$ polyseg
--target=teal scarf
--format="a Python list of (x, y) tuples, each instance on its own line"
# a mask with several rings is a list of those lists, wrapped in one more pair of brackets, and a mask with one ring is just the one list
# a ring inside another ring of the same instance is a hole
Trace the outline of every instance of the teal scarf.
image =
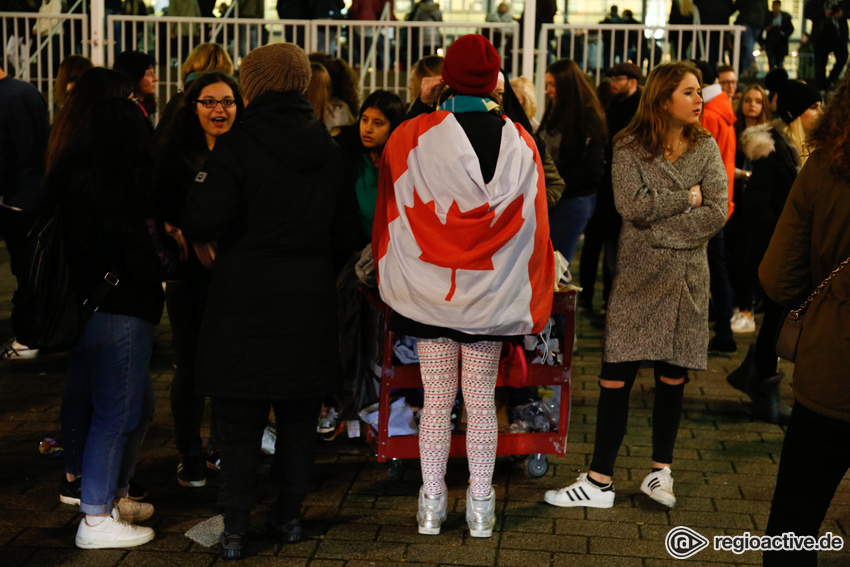
[(496, 111), (500, 111), (499, 105), (491, 99), (465, 95), (457, 95), (448, 99), (440, 106), (440, 110), (445, 110), (454, 113), (487, 112)]

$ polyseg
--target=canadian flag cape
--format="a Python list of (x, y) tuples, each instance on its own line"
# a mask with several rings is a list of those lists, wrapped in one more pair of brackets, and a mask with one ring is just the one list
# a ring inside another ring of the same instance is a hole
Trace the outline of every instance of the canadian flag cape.
[(400, 125), (393, 133), (383, 152), (373, 228), (372, 247), (381, 298), (395, 311), (414, 321), (476, 335), (517, 335), (541, 332), (551, 314), (554, 284), (554, 257), (549, 235), (546, 195), (542, 164), (535, 143), (525, 130), (504, 117), (499, 155), (493, 180), (485, 184), (475, 151), (454, 115), (446, 110), (421, 115)]

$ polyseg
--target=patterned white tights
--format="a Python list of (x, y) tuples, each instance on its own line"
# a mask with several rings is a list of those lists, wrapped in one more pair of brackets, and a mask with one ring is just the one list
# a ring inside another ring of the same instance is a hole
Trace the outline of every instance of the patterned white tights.
[(502, 343), (486, 341), (469, 344), (462, 344), (447, 338), (417, 340), (423, 386), (425, 393), (419, 428), (419, 441), (423, 482), (426, 494), (439, 494), (446, 490), (445, 477), (451, 439), (450, 417), (458, 386), (458, 350), (462, 352), (461, 384), (468, 417), (466, 444), (472, 494), (483, 497), (489, 496), (495, 462), (498, 430), (494, 401), (494, 392)]

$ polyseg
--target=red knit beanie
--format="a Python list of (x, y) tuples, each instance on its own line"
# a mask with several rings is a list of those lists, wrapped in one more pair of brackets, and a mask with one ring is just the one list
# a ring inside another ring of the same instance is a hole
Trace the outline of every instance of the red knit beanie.
[(496, 87), (501, 63), (498, 52), (484, 36), (475, 34), (468, 34), (457, 39), (448, 48), (442, 68), (442, 79), (457, 93), (484, 97), (490, 94)]

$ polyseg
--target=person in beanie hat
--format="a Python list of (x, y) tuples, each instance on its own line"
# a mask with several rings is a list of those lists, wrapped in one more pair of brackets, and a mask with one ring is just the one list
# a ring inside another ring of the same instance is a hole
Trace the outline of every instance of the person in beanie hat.
[(311, 77), (311, 70), (310, 63), (305, 52), (297, 45), (290, 43), (277, 43), (253, 49), (243, 60), (240, 70), (240, 77), (241, 87), (246, 104), (267, 92), (282, 93), (302, 93), (306, 91), (309, 85)]
[(781, 88), (789, 79), (788, 72), (783, 68), (774, 68), (767, 73), (764, 80), (764, 87), (768, 94), (769, 106), (771, 113), (775, 113), (777, 109), (776, 104), (778, 93)]
[(155, 70), (155, 59), (149, 54), (137, 51), (125, 51), (118, 55), (112, 68), (130, 77), (134, 84), (133, 99), (143, 114), (149, 127), (153, 131), (154, 123), (151, 115), (156, 112), (156, 84), (158, 80)]
[(779, 218), (798, 172), (809, 156), (805, 140), (822, 112), (820, 94), (814, 87), (790, 79), (778, 88), (777, 117), (771, 122), (747, 128), (741, 136), (741, 148), (752, 164), (752, 173), (739, 207), (735, 206), (745, 233), (741, 239), (750, 272), (746, 276), (763, 300), (764, 318), (757, 338), (740, 367), (728, 375), (727, 383), (749, 395), (753, 402), (754, 417), (773, 423), (787, 424), (791, 410), (780, 398), (780, 383), (784, 374), (777, 372), (777, 356), (775, 350), (775, 338), (782, 323), (783, 307), (764, 294), (758, 280), (758, 267), (767, 249)]
[(815, 87), (799, 81), (787, 81), (780, 89), (778, 95), (776, 115), (789, 125), (808, 110), (814, 106), (820, 107), (822, 100), (820, 93)]
[(197, 391), (211, 398), (222, 451), (219, 502), (225, 513), (220, 552), (222, 559), (243, 559), (258, 479), (261, 440), (272, 406), (278, 431), (272, 474), (281, 491), (266, 518), (265, 531), (287, 544), (302, 540), (301, 504), (309, 489), (315, 442), (315, 430), (323, 396), (330, 394), (339, 376), (335, 279), (358, 240), (357, 204), (353, 192), (343, 190), (346, 176), (345, 157), (302, 94), (310, 79), (310, 65), (302, 49), (290, 44), (275, 44), (255, 49), (243, 59), (241, 76), (247, 103), (239, 124), (220, 136), (188, 195), (180, 227), (189, 241), (215, 243), (216, 251), (208, 301), (198, 340)]
[(382, 154), (372, 237), (373, 259), (381, 297), (395, 312), (390, 324), (394, 332), (416, 337), (424, 392), (419, 438), (423, 484), (419, 492), (417, 522), (419, 534), (438, 534), (447, 515), (448, 498), (445, 477), (451, 434), (449, 415), (458, 387), (458, 354), (462, 355), (462, 389), (469, 416), (466, 440), (470, 475), (465, 515), (472, 537), (490, 537), (495, 523), (496, 495), (491, 485), (498, 437), (494, 393), (502, 340), (541, 330), (551, 314), (554, 256), (549, 237), (545, 184), (538, 147), (526, 130), (506, 117), (490, 95), (497, 83), (500, 61), (494, 47), (481, 35), (465, 35), (449, 46), (441, 73), (452, 94), (436, 111), (416, 116), (396, 127)]
[(441, 72), (444, 81), (455, 93), (472, 96), (487, 97), (496, 88), (501, 62), (497, 51), (484, 36), (476, 34), (466, 34), (451, 44), (447, 51)]

